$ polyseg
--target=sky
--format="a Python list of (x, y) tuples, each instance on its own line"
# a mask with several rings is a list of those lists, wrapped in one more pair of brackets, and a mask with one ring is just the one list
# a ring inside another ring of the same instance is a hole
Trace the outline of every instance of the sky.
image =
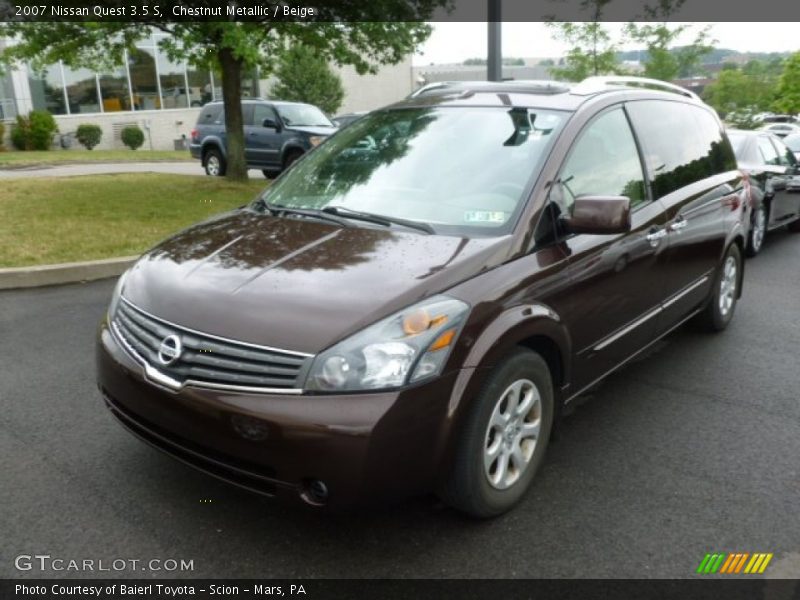
[[(690, 23), (691, 27), (676, 44), (690, 43), (694, 36), (692, 32), (711, 24), (711, 38), (717, 40), (715, 47), (728, 48), (744, 52), (800, 51), (800, 26), (795, 22), (778, 23)], [(434, 32), (413, 59), (413, 65), (421, 65), (449, 63), (460, 63), (470, 57), (486, 57), (487, 23), (459, 23), (433, 22)], [(502, 31), (503, 55), (510, 57), (561, 57), (568, 47), (553, 38), (552, 32), (541, 22), (529, 23), (504, 23)], [(624, 23), (607, 23), (617, 38)], [(637, 49), (638, 44), (626, 44), (621, 49)]]

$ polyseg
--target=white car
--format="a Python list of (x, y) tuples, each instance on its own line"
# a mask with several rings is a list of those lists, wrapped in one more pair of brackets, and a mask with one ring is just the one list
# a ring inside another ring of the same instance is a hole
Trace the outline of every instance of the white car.
[(792, 123), (772, 123), (759, 128), (763, 131), (767, 131), (781, 138), (794, 134), (800, 133), (800, 126)]

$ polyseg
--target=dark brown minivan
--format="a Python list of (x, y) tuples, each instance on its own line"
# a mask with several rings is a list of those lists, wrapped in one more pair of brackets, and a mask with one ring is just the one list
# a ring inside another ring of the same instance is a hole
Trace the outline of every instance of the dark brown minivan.
[(716, 114), (690, 93), (671, 85), (639, 79), (593, 78), (577, 85), (530, 82), (443, 84), (363, 117), (307, 154), (251, 204), (188, 228), (148, 251), (119, 281), (97, 343), (98, 383), (110, 411), (126, 428), (147, 442), (208, 473), (262, 494), (294, 496), (313, 506), (341, 506), (435, 490), (451, 505), (474, 516), (494, 516), (513, 507), (531, 484), (562, 406), (683, 322), (695, 316), (711, 330), (722, 330), (732, 318), (742, 282), (742, 177)]

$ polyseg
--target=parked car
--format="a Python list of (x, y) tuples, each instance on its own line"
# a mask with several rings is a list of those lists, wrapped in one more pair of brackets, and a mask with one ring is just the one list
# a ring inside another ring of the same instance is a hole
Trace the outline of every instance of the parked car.
[(367, 112), (357, 112), (353, 113), (348, 113), (334, 117), (332, 120), (337, 127), (341, 128), (346, 126), (356, 121), (364, 116)]
[(478, 518), (499, 515), (517, 503), (531, 484), (563, 407), (691, 317), (712, 331), (724, 330), (731, 320), (742, 288), (744, 237), (740, 223), (745, 181), (716, 114), (693, 94), (670, 84), (634, 78), (593, 78), (577, 85), (528, 82), (463, 82), (433, 90), (364, 116), (311, 152), (252, 203), (186, 229), (151, 249), (120, 278), (98, 333), (97, 382), (110, 412), (128, 429), (147, 442), (208, 473), (257, 492), (298, 498), (309, 505), (338, 507), (435, 490), (451, 505)]
[(800, 133), (796, 133), (794, 134), (788, 135), (782, 140), (785, 145), (793, 152), (797, 161), (800, 162)]
[[(338, 129), (318, 107), (308, 104), (255, 99), (242, 102), (245, 139), (245, 156), (248, 168), (261, 169), (266, 177), (273, 177), (290, 166), (307, 151), (319, 144)], [(227, 158), (224, 110), (223, 102), (210, 102), (204, 106), (191, 133), (190, 150), (192, 157), (200, 160), (207, 174), (213, 176), (224, 176), (227, 168)]]
[(754, 257), (761, 249), (766, 233), (771, 230), (787, 225), (794, 231), (800, 230), (800, 171), (796, 157), (780, 139), (765, 131), (750, 131), (728, 130), (728, 135), (734, 149), (739, 166), (749, 177), (753, 199), (753, 212), (747, 247), (747, 254)]
[(766, 125), (760, 128), (761, 131), (765, 131), (773, 134), (779, 137), (784, 137), (791, 134), (796, 134), (800, 133), (800, 125), (786, 122), (779, 122)]

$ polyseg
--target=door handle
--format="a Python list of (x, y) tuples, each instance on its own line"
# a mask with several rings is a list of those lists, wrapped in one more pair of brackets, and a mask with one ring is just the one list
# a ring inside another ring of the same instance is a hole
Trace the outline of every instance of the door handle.
[(666, 229), (651, 229), (649, 233), (646, 235), (646, 239), (652, 247), (657, 247), (662, 239), (668, 235)]
[(688, 225), (688, 221), (682, 216), (680, 216), (669, 225), (669, 230), (678, 233)]

